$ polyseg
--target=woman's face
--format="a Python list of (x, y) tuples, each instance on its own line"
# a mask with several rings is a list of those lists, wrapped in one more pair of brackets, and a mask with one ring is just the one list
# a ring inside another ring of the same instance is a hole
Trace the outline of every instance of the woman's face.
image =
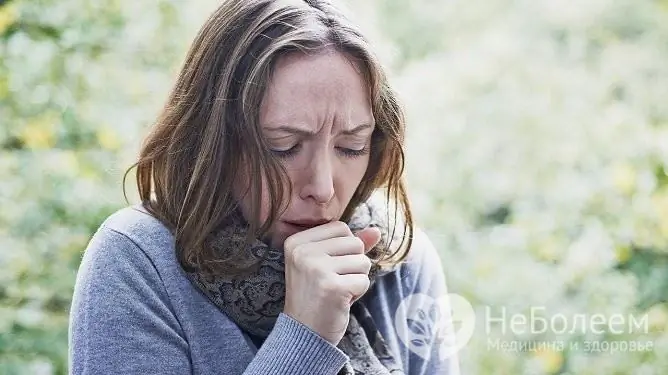
[[(272, 227), (265, 241), (281, 249), (286, 238), (295, 233), (340, 218), (365, 173), (369, 160), (369, 151), (371, 136), (374, 129), (374, 120), (366, 83), (354, 65), (342, 54), (329, 50), (315, 55), (291, 54), (279, 59), (268, 87), (260, 109), (260, 122), (263, 134), (272, 152), (281, 160), (287, 171), (292, 187), (292, 193), (287, 209)], [(261, 221), (268, 217), (268, 194), (264, 185), (262, 195)], [(245, 217), (249, 217), (249, 196), (241, 198), (241, 207)]]

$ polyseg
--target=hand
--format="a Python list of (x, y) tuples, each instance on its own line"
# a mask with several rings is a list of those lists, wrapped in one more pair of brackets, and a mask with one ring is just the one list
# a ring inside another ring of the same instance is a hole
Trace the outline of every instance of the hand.
[(288, 237), (284, 242), (286, 291), (284, 313), (313, 330), (333, 345), (337, 345), (343, 336), (348, 325), (350, 305), (368, 290), (370, 283), (368, 276), (371, 266), (371, 261), (365, 254), (379, 242), (381, 235), (377, 228), (368, 228), (353, 234), (345, 223), (336, 221), (305, 230)]

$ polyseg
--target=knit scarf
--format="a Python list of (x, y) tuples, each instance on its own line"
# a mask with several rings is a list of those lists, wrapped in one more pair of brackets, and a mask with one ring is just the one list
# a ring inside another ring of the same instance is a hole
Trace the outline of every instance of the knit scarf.
[[(260, 262), (257, 271), (242, 277), (228, 277), (224, 275), (206, 276), (196, 271), (186, 273), (192, 283), (202, 291), (204, 295), (248, 334), (266, 338), (272, 330), (279, 315), (283, 311), (285, 294), (285, 271), (284, 254), (282, 250), (272, 248), (257, 238), (247, 251), (250, 260)], [(337, 346), (349, 359), (340, 371), (338, 375), (404, 375), (401, 364), (391, 352), (362, 299), (358, 299), (351, 307), (349, 323), (342, 339)], [(387, 209), (384, 203), (369, 199), (356, 208), (347, 223), (353, 233), (368, 227), (379, 227), (381, 234), (381, 241), (371, 250), (369, 254), (378, 254), (387, 248), (389, 232)], [(226, 225), (214, 232), (210, 238), (210, 245), (218, 254), (225, 255), (227, 249), (244, 246), (249, 224), (238, 214), (232, 216)], [(374, 264), (369, 275), (372, 286), (376, 277), (391, 271)]]

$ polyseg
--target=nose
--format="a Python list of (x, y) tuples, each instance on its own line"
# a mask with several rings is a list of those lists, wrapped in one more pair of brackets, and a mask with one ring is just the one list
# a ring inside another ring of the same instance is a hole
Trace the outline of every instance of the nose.
[(311, 160), (303, 171), (305, 175), (302, 180), (304, 183), (300, 191), (300, 198), (304, 200), (312, 199), (316, 203), (321, 205), (330, 202), (334, 196), (333, 175), (334, 169), (330, 159), (326, 152), (319, 152), (312, 156)]

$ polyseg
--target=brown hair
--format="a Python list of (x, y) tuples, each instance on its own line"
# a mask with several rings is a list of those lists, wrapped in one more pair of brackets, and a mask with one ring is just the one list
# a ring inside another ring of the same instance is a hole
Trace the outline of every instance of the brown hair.
[[(380, 64), (371, 52), (367, 41), (343, 15), (328, 2), (316, 0), (227, 0), (215, 11), (202, 27), (191, 46), (174, 87), (162, 112), (143, 143), (138, 160), (128, 171), (137, 167), (136, 181), (140, 197), (145, 207), (172, 230), (175, 236), (178, 259), (185, 269), (201, 269), (206, 272), (244, 272), (249, 268), (240, 265), (244, 249), (230, 249), (223, 260), (207, 246), (207, 237), (237, 209), (238, 204), (233, 195), (233, 186), (241, 168), (247, 168), (250, 177), (251, 213), (256, 220), (248, 220), (251, 226), (248, 241), (253, 236), (261, 238), (280, 215), (279, 204), (290, 187), (286, 173), (279, 161), (268, 150), (258, 124), (260, 103), (277, 59), (288, 53), (308, 53), (333, 48), (355, 61), (368, 85), (376, 126), (373, 134), (368, 169), (340, 220), (347, 220), (356, 206), (367, 199), (377, 189), (386, 189), (386, 203), (394, 202), (395, 217), (400, 212), (404, 236), (395, 251), (387, 251), (375, 261), (393, 264), (404, 259), (412, 242), (413, 222), (403, 178), (404, 166), (403, 144), (405, 128), (404, 113), (388, 83)], [(271, 204), (269, 217), (262, 225), (258, 224), (263, 175), (266, 182)]]

